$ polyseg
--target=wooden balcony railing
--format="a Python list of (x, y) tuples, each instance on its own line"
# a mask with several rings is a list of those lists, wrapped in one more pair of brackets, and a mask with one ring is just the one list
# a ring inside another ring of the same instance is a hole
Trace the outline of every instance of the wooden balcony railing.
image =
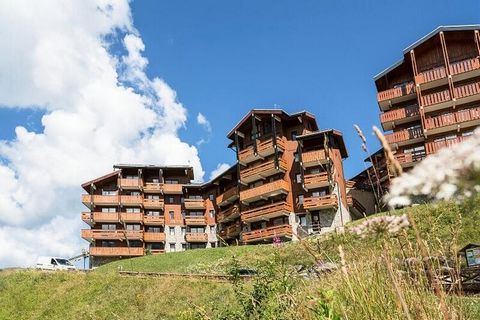
[(120, 200), (121, 198), (121, 203), (125, 205), (142, 205), (143, 203), (143, 197), (140, 195), (121, 195)]
[(110, 240), (119, 240), (128, 238), (133, 240), (136, 239), (140, 240), (143, 239), (143, 231), (131, 230), (112, 230), (90, 229), (82, 229), (81, 234), (82, 238), (87, 239)]
[(119, 201), (119, 196), (117, 195), (93, 195), (86, 194), (82, 195), (82, 203), (88, 204), (88, 203), (92, 202), (99, 205), (118, 205)]
[(234, 224), (222, 229), (219, 233), (220, 237), (227, 239), (235, 237), (239, 235), (241, 231), (241, 226), (238, 224)]
[[(273, 146), (273, 140), (274, 139), (270, 138), (262, 142), (257, 142), (257, 152), (259, 156), (267, 156), (274, 153), (275, 150)], [(247, 163), (259, 159), (254, 153), (253, 146), (249, 146), (241, 150), (240, 150), (238, 154), (239, 160), (241, 162)], [(276, 141), (278, 150), (285, 150), (285, 138), (277, 137)]]
[(401, 142), (413, 139), (417, 139), (423, 137), (423, 132), (421, 128), (409, 128), (411, 129), (407, 129), (391, 133), (385, 135), (385, 137), (388, 143), (392, 144)]
[(468, 59), (456, 62), (450, 64), (450, 74), (455, 75), (475, 70), (480, 69), (480, 61), (478, 57), (476, 58)]
[(395, 154), (395, 157), (397, 161), (401, 164), (413, 163), (413, 155), (410, 153), (402, 153), (400, 154)]
[(143, 188), (145, 193), (154, 193), (161, 192), (162, 190), (162, 184), (160, 183), (150, 182), (146, 182)]
[(196, 209), (200, 210), (205, 209), (205, 203), (204, 199), (191, 199), (187, 198), (185, 199), (184, 200), (184, 205), (185, 209), (192, 210)]
[(91, 256), (140, 256), (144, 255), (144, 249), (141, 247), (90, 247), (89, 252)]
[(274, 226), (272, 227), (245, 232), (242, 232), (242, 242), (254, 242), (264, 240), (271, 239), (275, 237), (292, 237), (292, 229), (290, 225), (286, 224), (284, 225)]
[(304, 184), (306, 189), (316, 188), (318, 187), (325, 186), (329, 184), (329, 180), (328, 173), (326, 172), (320, 172), (322, 173), (309, 174), (305, 175), (304, 178)]
[(304, 198), (303, 207), (307, 210), (318, 210), (330, 208), (335, 207), (338, 205), (337, 197), (335, 195), (331, 194), (331, 195), (316, 197), (308, 197)]
[(224, 192), (223, 193), (216, 197), (216, 204), (220, 206), (223, 205), (230, 203), (232, 201), (233, 201), (238, 198), (238, 190), (236, 186), (235, 186), (228, 189)]
[(228, 220), (233, 219), (239, 216), (240, 212), (238, 205), (234, 205), (229, 208), (225, 210), (219, 212), (216, 217), (218, 222), (223, 222)]
[(327, 158), (326, 155), (325, 150), (315, 150), (311, 151), (303, 152), (301, 158), (302, 156), (302, 163), (304, 167), (309, 167), (319, 165), (326, 162)]
[(83, 222), (89, 223), (93, 222), (93, 214), (90, 212), (82, 212), (81, 214), (81, 218)]
[(162, 199), (156, 199), (148, 198), (144, 198), (143, 200), (143, 204), (145, 208), (158, 209), (163, 209), (164, 205), (164, 200)]
[(476, 83), (472, 83), (457, 87), (455, 87), (455, 95), (457, 99), (463, 98), (474, 95), (480, 94), (480, 82), (474, 82)]
[(356, 199), (350, 195), (348, 195), (347, 198), (347, 203), (349, 207), (353, 207), (354, 208), (362, 214), (366, 214), (366, 210), (364, 206)]
[(277, 195), (281, 193), (287, 193), (290, 189), (290, 185), (284, 180), (275, 180), (277, 181), (270, 182), (257, 187), (241, 191), (240, 194), (240, 200), (245, 202), (252, 201), (261, 197), (267, 197), (273, 195)]
[(461, 123), (480, 119), (480, 107), (474, 108), (461, 110), (453, 113), (446, 114), (425, 119), (425, 127), (428, 129), (433, 129)]
[(181, 184), (163, 184), (162, 187), (163, 193), (168, 194), (182, 194), (183, 192), (183, 185)]
[(377, 101), (380, 102), (388, 100), (393, 100), (393, 99), (412, 94), (415, 92), (415, 84), (412, 82), (408, 83), (408, 84), (387, 90), (379, 92), (377, 95)]
[(267, 220), (274, 217), (285, 215), (289, 215), (293, 210), (291, 206), (286, 202), (279, 202), (244, 211), (242, 211), (241, 216), (242, 221), (246, 222), (250, 222), (262, 220)]
[(143, 223), (146, 225), (164, 225), (165, 223), (165, 217), (163, 216), (151, 216), (147, 215), (143, 217)]
[(165, 233), (161, 232), (145, 232), (144, 235), (144, 241), (147, 242), (164, 242), (165, 240)]
[(206, 225), (206, 223), (207, 225), (205, 216), (185, 216), (185, 225), (201, 225), (199, 226)]
[(120, 217), (121, 221), (128, 223), (142, 223), (143, 221), (143, 213), (132, 213), (122, 212), (121, 214), (120, 212)]
[(418, 74), (415, 78), (415, 80), (417, 84), (421, 84), (433, 81), (447, 77), (446, 68), (443, 66), (439, 67), (424, 71)]
[(208, 242), (208, 237), (207, 233), (186, 233), (185, 238), (186, 241), (189, 242)]
[(421, 113), (419, 113), (419, 109), (417, 105), (413, 105), (404, 108), (396, 109), (385, 112), (380, 115), (381, 124), (382, 123), (393, 122), (398, 120), (405, 119), (411, 117), (417, 116)]
[(437, 153), (440, 149), (454, 145), (463, 141), (468, 137), (461, 136), (454, 139), (450, 139), (446, 140), (429, 142), (426, 143), (426, 148), (427, 154)]
[(446, 102), (451, 100), (450, 92), (447, 88), (447, 90), (445, 90), (424, 95), (421, 96), (421, 102), (422, 106), (429, 106)]
[(279, 171), (286, 171), (286, 163), (283, 159), (279, 159), (279, 170), (275, 169), (275, 163), (274, 159), (267, 161), (262, 163), (258, 165), (241, 170), (240, 175), (241, 180), (249, 182), (257, 180), (261, 178), (271, 176)]
[(119, 219), (120, 219), (119, 214), (120, 213), (114, 212), (94, 212), (93, 215), (93, 220), (96, 222), (107, 222), (118, 223)]
[(139, 189), (142, 185), (142, 180), (140, 179), (120, 179), (120, 187), (124, 189)]

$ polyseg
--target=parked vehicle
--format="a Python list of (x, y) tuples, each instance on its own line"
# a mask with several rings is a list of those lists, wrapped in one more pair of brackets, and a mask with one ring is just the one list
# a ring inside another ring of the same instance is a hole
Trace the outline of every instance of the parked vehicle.
[(49, 257), (43, 256), (38, 258), (35, 268), (45, 270), (76, 270), (76, 268), (68, 259), (56, 257)]

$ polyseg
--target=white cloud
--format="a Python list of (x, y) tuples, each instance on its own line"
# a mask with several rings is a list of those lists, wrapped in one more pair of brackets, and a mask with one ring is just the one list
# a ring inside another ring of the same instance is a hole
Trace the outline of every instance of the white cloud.
[(203, 114), (199, 112), (197, 116), (197, 123), (203, 127), (206, 131), (210, 133), (212, 131), (211, 126), (209, 121)]
[[(29, 265), (36, 259), (36, 255), (60, 255), (67, 256), (76, 254), (88, 244), (79, 237), (80, 228), (85, 227), (80, 220), (80, 212), (86, 209), (80, 204), (81, 183), (109, 172), (115, 163), (189, 164), (194, 167), (196, 178), (202, 181), (204, 174), (196, 148), (180, 140), (177, 131), (186, 125), (188, 111), (177, 99), (176, 93), (162, 78), (149, 79), (144, 73), (149, 61), (141, 54), (145, 46), (133, 25), (128, 0), (98, 0), (72, 1), (56, 0), (35, 2), (25, 0), (0, 2), (0, 34), (2, 38), (0, 45), (0, 106), (10, 108), (35, 106), (46, 112), (41, 121), (45, 130), (40, 133), (30, 132), (23, 127), (17, 127), (15, 140), (0, 142), (0, 218), (0, 266), (13, 265)], [(122, 39), (127, 55), (121, 56), (109, 52), (111, 39)]]
[(216, 177), (222, 173), (224, 172), (232, 166), (226, 163), (219, 163), (215, 169), (210, 173), (210, 177), (209, 178), (210, 180)]

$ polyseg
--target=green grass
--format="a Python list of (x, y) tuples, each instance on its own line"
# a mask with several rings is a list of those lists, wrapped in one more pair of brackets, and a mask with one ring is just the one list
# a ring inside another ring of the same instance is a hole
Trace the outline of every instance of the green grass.
[[(233, 256), (241, 267), (256, 268), (260, 270), (271, 261), (281, 261), (284, 268), (299, 265), (312, 265), (315, 260), (302, 243), (283, 243), (279, 249), (269, 245), (246, 246), (187, 251), (163, 255), (148, 256), (114, 262), (101, 267), (88, 274), (76, 273), (24, 271), (0, 271), (0, 319), (177, 319), (182, 316), (199, 319), (208, 317), (216, 319), (228, 312), (241, 309), (234, 288), (231, 284), (205, 280), (154, 278), (148, 279), (119, 276), (116, 271), (121, 264), (123, 270), (142, 271), (206, 273), (226, 273), (230, 269)], [(413, 247), (407, 250), (409, 254), (416, 254), (416, 240), (411, 229), (401, 237), (386, 240), (381, 237), (359, 238), (348, 232), (310, 239), (308, 246), (320, 260), (339, 263), (339, 245), (343, 246), (350, 279), (339, 271), (326, 275), (319, 281), (306, 281), (292, 278), (292, 291), (287, 294), (294, 302), (288, 311), (291, 318), (313, 319), (315, 306), (320, 301), (326, 309), (350, 319), (402, 319), (402, 310), (398, 308), (396, 292), (391, 284), (391, 278), (384, 266), (385, 244), (392, 249), (386, 253), (392, 257), (394, 266), (400, 268), (400, 245)], [(480, 242), (480, 233), (477, 226), (480, 219), (480, 206), (477, 201), (461, 207), (448, 203), (436, 206), (425, 205), (392, 212), (397, 215), (407, 212), (414, 218), (422, 238), (427, 245), (430, 255), (450, 254), (469, 242)], [(413, 285), (398, 275), (398, 283), (404, 293), (406, 302), (415, 319), (442, 319), (438, 306), (438, 300), (432, 292)], [(449, 311), (463, 319), (480, 319), (480, 299), (450, 296), (446, 299)], [(274, 311), (276, 301), (282, 301), (285, 292), (269, 300), (268, 304)], [(192, 314), (191, 310), (201, 310), (201, 316)], [(248, 296), (250, 285), (242, 294)]]

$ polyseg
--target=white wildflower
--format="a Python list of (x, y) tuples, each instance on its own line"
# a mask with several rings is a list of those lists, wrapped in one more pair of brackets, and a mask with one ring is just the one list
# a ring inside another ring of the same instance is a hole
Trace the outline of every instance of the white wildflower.
[(365, 220), (363, 223), (350, 229), (351, 232), (356, 234), (362, 238), (364, 238), (371, 234), (385, 234), (394, 235), (398, 234), (401, 230), (409, 227), (410, 223), (406, 214), (399, 216), (381, 216)]

